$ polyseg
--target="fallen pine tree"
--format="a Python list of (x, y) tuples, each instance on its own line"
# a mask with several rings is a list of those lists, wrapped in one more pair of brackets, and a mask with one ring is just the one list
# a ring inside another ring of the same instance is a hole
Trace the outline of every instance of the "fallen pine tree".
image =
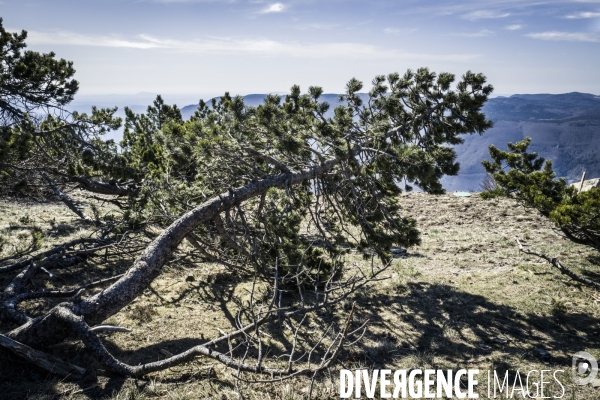
[[(34, 196), (55, 194), (94, 231), (92, 235), (1, 266), (0, 273), (12, 274), (0, 297), (0, 319), (13, 327), (3, 334), (10, 345), (40, 351), (53, 345), (79, 339), (103, 366), (122, 375), (139, 376), (190, 361), (202, 355), (237, 371), (268, 375), (267, 381), (317, 373), (332, 366), (346, 344), (359, 340), (368, 323), (353, 321), (354, 307), (322, 330), (309, 347), (297, 345), (306, 316), (333, 309), (373, 281), (384, 278), (394, 246), (410, 246), (420, 242), (416, 223), (399, 204), (397, 196), (414, 185), (429, 193), (443, 193), (440, 178), (459, 172), (452, 145), (462, 143), (461, 134), (482, 133), (492, 125), (480, 111), (492, 90), (483, 75), (467, 72), (453, 88), (454, 75), (422, 69), (376, 77), (366, 103), (358, 95), (363, 83), (353, 79), (347, 85), (342, 102), (328, 117), (329, 105), (319, 101), (323, 89), (311, 86), (305, 95), (296, 85), (285, 98), (271, 94), (260, 107), (245, 107), (242, 98), (226, 95), (208, 105), (201, 101), (193, 118), (183, 122), (178, 107), (166, 105), (159, 96), (145, 114), (136, 115), (128, 109), (121, 150), (100, 136), (121, 123), (112, 117), (115, 110), (95, 110), (90, 116), (83, 114), (48, 115), (47, 110), (59, 110), (76, 92), (71, 65), (45, 54), (48, 66), (64, 70), (60, 79), (39, 79), (39, 85), (56, 90), (49, 98), (31, 98), (29, 109), (6, 111), (0, 146), (3, 195)], [(162, 272), (166, 263), (173, 260), (185, 240), (194, 246), (196, 261), (219, 263), (235, 273), (270, 283), (268, 292), (250, 291), (250, 302), (240, 308), (233, 324), (218, 336), (160, 361), (131, 366), (117, 359), (105, 345), (98, 333), (104, 331), (122, 332), (127, 329), (103, 323), (137, 299)], [(82, 264), (97, 280), (62, 286), (54, 279), (51, 290), (39, 290), (31, 284), (33, 278), (52, 280), (53, 270), (69, 271)], [(281, 362), (265, 350), (265, 329), (289, 330), (290, 343)], [(101, 254), (127, 254), (132, 260), (122, 272), (101, 278), (102, 262), (91, 260)], [(369, 269), (346, 269), (344, 256), (352, 250), (373, 261)], [(7, 53), (18, 59), (26, 37), (3, 32)], [(31, 299), (62, 299), (33, 316), (22, 305)], [(68, 196), (77, 187), (80, 197), (100, 201), (112, 207), (109, 213)], [(147, 241), (143, 231), (151, 226), (157, 228), (159, 235)], [(4, 103), (28, 94), (4, 91)], [(91, 208), (92, 218), (83, 212)]]

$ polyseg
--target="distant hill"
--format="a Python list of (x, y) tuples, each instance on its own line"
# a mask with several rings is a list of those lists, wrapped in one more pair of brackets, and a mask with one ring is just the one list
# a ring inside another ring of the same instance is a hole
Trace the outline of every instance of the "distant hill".
[(499, 97), (490, 99), (483, 108), (484, 114), (494, 122), (494, 127), (481, 136), (469, 135), (463, 144), (456, 146), (457, 160), (462, 166), (458, 177), (444, 177), (444, 186), (448, 190), (480, 190), (479, 185), (485, 175), (480, 161), (489, 158), (488, 145), (493, 144), (502, 149), (506, 149), (506, 143), (518, 141), (527, 136), (532, 137), (531, 149), (547, 159), (551, 159), (558, 176), (565, 177), (571, 182), (578, 180), (585, 169), (588, 178), (600, 177), (600, 96), (575, 92), (555, 95), (548, 94), (518, 95), (507, 97)]

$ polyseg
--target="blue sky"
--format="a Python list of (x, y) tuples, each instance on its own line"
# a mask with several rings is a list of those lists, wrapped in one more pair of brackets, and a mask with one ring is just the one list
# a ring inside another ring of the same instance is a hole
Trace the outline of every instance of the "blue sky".
[(600, 94), (600, 0), (576, 1), (538, 1), (518, 0), (471, 1), (285, 0), (278, 1), (160, 0), (58, 0), (54, 1), (0, 0), (0, 14), (7, 29), (29, 31), (29, 49), (45, 52), (55, 51), (58, 56), (74, 61), (81, 95), (151, 93), (176, 94), (192, 98), (207, 97), (229, 91), (235, 94), (286, 92), (292, 84), (322, 86), (326, 92), (341, 92), (349, 79), (355, 77), (368, 83), (376, 75), (426, 66), (437, 72), (448, 71), (460, 75), (469, 70), (484, 73), (495, 87), (495, 94), (584, 92)]

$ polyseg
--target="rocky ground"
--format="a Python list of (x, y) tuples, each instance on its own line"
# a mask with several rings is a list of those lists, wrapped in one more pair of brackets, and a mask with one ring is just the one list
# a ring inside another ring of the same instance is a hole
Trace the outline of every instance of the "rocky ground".
[[(511, 378), (534, 369), (557, 370), (566, 392), (563, 399), (595, 399), (600, 397), (600, 388), (573, 385), (570, 371), (572, 353), (585, 350), (600, 359), (600, 294), (563, 276), (542, 260), (518, 252), (515, 235), (528, 247), (556, 257), (576, 272), (600, 281), (600, 258), (598, 253), (568, 241), (542, 216), (507, 199), (485, 201), (476, 196), (458, 197), (451, 194), (435, 196), (413, 192), (400, 198), (404, 212), (416, 218), (422, 234), (422, 245), (397, 253), (388, 278), (357, 294), (357, 322), (369, 320), (367, 333), (361, 342), (345, 350), (341, 364), (316, 382), (312, 395), (318, 398), (339, 398), (337, 391), (338, 368), (400, 368), (467, 369), (495, 370), (502, 374), (508, 371)], [(192, 267), (172, 262), (146, 294), (106, 322), (131, 328), (132, 333), (106, 333), (103, 338), (118, 357), (130, 363), (147, 362), (165, 357), (226, 329), (239, 301), (243, 301), (249, 282), (236, 280), (219, 267), (209, 264)], [(106, 373), (79, 344), (51, 349), (55, 354), (96, 370), (78, 382), (57, 379), (9, 355), (3, 355), (0, 361), (0, 392), (9, 398), (153, 398), (186, 399), (205, 398), (238, 399), (238, 389), (248, 399), (306, 398), (309, 382), (303, 378), (274, 385), (242, 385), (236, 388), (230, 372), (212, 362), (200, 359), (189, 364), (151, 375), (143, 380), (128, 380)], [(87, 230), (60, 204), (29, 204), (1, 203), (0, 208), (0, 259), (27, 246), (32, 225), (42, 233), (41, 251), (55, 243), (88, 234)], [(546, 385), (544, 396), (560, 396), (562, 388), (556, 384)], [(349, 255), (350, 264), (365, 263), (358, 256)], [(487, 387), (480, 385), (481, 398), (486, 398)], [(9, 328), (0, 324), (0, 332)], [(10, 277), (0, 277), (4, 284)]]

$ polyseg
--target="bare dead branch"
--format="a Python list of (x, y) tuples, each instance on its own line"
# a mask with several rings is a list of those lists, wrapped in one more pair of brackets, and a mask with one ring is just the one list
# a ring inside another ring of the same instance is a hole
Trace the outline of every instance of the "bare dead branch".
[[(45, 252), (5, 267), (0, 267), (0, 273), (10, 272), (16, 270), (24, 268), (29, 265), (32, 260), (38, 262), (47, 262), (51, 260), (53, 256), (58, 255), (62, 257), (69, 251), (67, 249), (71, 248), (77, 245), (86, 244), (95, 244), (106, 243), (106, 241), (90, 238), (80, 238), (57, 246)], [(85, 250), (86, 253), (95, 251), (96, 248), (92, 247), (92, 248)]]
[(587, 286), (594, 287), (592, 288), (600, 289), (600, 283), (591, 280), (587, 278), (581, 276), (577, 274), (572, 271), (567, 267), (561, 264), (557, 258), (551, 257), (545, 254), (535, 251), (524, 248), (520, 241), (518, 237), (515, 236), (520, 251), (526, 254), (534, 255), (543, 259), (550, 263), (554, 267), (560, 271), (560, 273), (568, 276), (572, 279)]
[(123, 332), (128, 333), (132, 332), (130, 329), (123, 327), (108, 325), (101, 325), (90, 328), (91, 331), (96, 333), (99, 332)]
[(42, 175), (48, 183), (54, 192), (68, 208), (72, 211), (78, 216), (85, 221), (89, 223), (95, 224), (94, 220), (84, 214), (82, 210), (77, 207), (72, 200), (57, 187), (54, 183), (46, 174), (42, 173)]

